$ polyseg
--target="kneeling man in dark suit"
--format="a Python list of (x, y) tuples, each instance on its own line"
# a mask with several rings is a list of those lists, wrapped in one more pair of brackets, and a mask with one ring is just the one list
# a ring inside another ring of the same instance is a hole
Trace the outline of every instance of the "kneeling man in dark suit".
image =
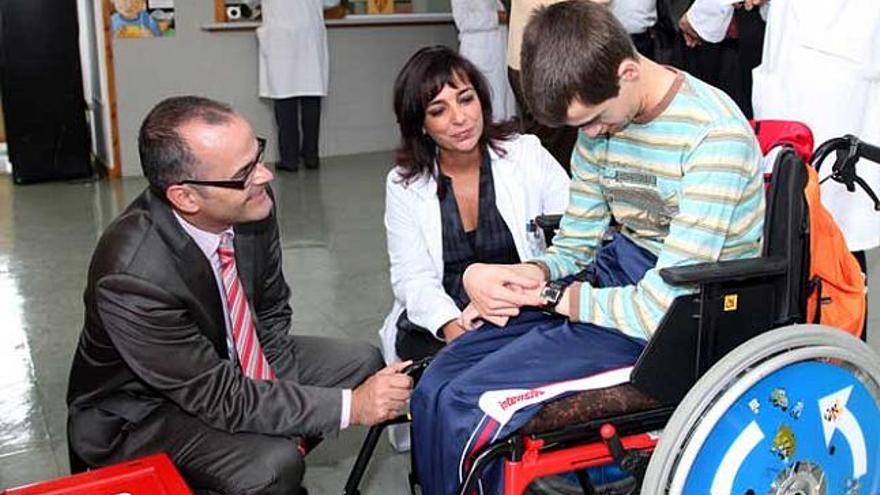
[(401, 371), (406, 362), (384, 368), (380, 353), (371, 345), (314, 337), (287, 335), (291, 325), (290, 291), (283, 277), (280, 238), (268, 184), (274, 177), (261, 161), (264, 145), (242, 116), (224, 104), (198, 97), (174, 97), (157, 104), (140, 127), (139, 154), (149, 187), (105, 230), (92, 257), (85, 294), (85, 321), (70, 373), (68, 437), (72, 454), (93, 467), (157, 452), (167, 452), (192, 488), (203, 494), (299, 494), (304, 469), (302, 439), (332, 435), (352, 424), (371, 425), (393, 417), (403, 411), (413, 383)]

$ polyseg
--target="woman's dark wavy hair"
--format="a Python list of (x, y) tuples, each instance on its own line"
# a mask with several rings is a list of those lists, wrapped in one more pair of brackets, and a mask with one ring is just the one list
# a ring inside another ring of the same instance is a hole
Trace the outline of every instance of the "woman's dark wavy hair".
[(504, 154), (499, 142), (509, 139), (516, 130), (516, 122), (493, 123), (490, 90), (487, 80), (472, 63), (448, 47), (438, 45), (422, 48), (409, 59), (396, 78), (394, 90), (394, 108), (402, 140), (395, 156), (397, 165), (403, 169), (401, 176), (404, 183), (408, 184), (419, 177), (429, 174), (435, 174), (434, 165), (438, 149), (430, 136), (423, 132), (426, 108), (447, 83), (454, 88), (455, 79), (469, 82), (474, 88), (481, 104), (484, 124), (478, 145), (483, 149), (490, 147), (500, 155)]

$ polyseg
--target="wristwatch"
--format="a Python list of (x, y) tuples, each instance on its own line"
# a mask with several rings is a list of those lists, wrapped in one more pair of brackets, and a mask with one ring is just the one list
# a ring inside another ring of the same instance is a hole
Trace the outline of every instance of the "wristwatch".
[(556, 306), (561, 299), (564, 292), (567, 287), (567, 285), (561, 281), (555, 280), (546, 283), (540, 294), (544, 301), (544, 305), (541, 309), (545, 311), (549, 311), (554, 312)]

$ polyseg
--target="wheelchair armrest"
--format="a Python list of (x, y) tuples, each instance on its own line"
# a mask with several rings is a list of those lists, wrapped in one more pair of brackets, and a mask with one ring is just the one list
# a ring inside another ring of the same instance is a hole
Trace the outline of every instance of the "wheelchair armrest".
[(788, 266), (786, 258), (779, 256), (771, 256), (740, 260), (731, 260), (714, 263), (705, 263), (676, 267), (664, 268), (660, 270), (660, 275), (666, 283), (673, 285), (698, 284), (714, 283), (728, 281), (739, 281), (761, 277), (784, 274)]
[(562, 216), (561, 214), (543, 214), (539, 215), (535, 218), (535, 222), (541, 229), (558, 229)]
[(556, 232), (559, 228), (562, 216), (561, 214), (543, 214), (535, 217), (535, 224), (542, 230), (547, 247), (551, 245)]

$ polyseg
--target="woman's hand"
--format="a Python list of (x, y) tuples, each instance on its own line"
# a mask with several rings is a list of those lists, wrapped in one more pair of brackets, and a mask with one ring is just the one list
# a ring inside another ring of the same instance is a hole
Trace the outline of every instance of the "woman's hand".
[(685, 40), (686, 45), (688, 48), (692, 48), (702, 43), (703, 41), (699, 34), (696, 31), (691, 24), (687, 16), (686, 12), (680, 19), (679, 24), (679, 28)]
[(483, 325), (487, 321), (497, 326), (502, 327), (506, 325), (510, 317), (482, 317), (477, 310), (471, 303), (464, 310), (459, 320), (462, 327), (469, 331), (477, 329)]
[(765, 3), (766, 3), (770, 0), (745, 0), (740, 4), (745, 10), (749, 11), (756, 7), (758, 7)]
[(471, 300), (471, 304), (482, 318), (493, 322), (492, 317), (510, 317), (518, 315), (520, 306), (541, 306), (543, 302), (539, 295), (543, 280), (543, 271), (536, 266), (527, 264), (511, 265), (495, 265), (475, 263), (469, 266), (465, 271), (463, 277), (463, 284)]

